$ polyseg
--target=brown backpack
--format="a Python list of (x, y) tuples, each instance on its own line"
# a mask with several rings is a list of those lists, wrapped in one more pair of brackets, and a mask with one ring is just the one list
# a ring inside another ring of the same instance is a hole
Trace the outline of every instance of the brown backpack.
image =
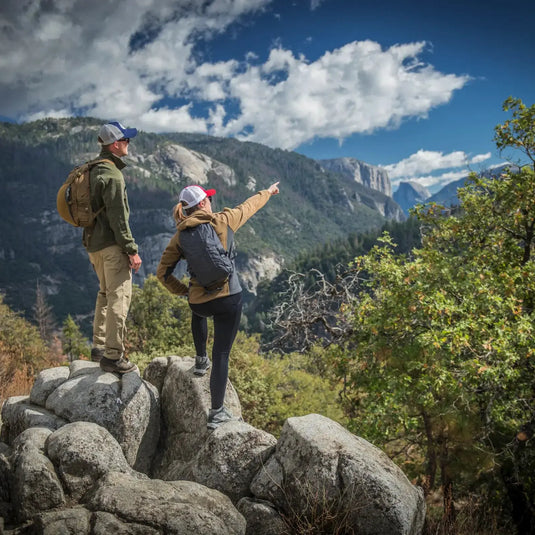
[(91, 204), (90, 171), (96, 165), (102, 162), (108, 162), (113, 164), (112, 160), (102, 159), (87, 162), (74, 168), (69, 174), (65, 182), (58, 191), (57, 198), (57, 208), (58, 212), (63, 219), (70, 224), (77, 227), (91, 227), (96, 217), (103, 209), (103, 207), (96, 212), (93, 211)]

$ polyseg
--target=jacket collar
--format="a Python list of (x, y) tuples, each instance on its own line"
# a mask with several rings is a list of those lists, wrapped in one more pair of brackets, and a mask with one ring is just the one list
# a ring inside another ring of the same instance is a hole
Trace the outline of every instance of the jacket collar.
[(179, 231), (183, 230), (187, 228), (194, 227), (204, 223), (210, 223), (214, 218), (214, 213), (209, 213), (203, 210), (197, 210), (192, 214), (182, 221), (177, 224), (177, 230)]
[(126, 167), (126, 163), (120, 158), (104, 148), (102, 148), (102, 149), (98, 159), (103, 158), (111, 160), (119, 170), (124, 169), (122, 168)]

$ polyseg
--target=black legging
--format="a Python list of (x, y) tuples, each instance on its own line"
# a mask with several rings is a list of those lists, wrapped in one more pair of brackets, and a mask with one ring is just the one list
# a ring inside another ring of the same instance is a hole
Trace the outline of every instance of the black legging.
[(214, 342), (212, 352), (212, 369), (210, 379), (211, 401), (213, 409), (220, 408), (224, 402), (228, 373), (229, 355), (240, 323), (242, 307), (242, 293), (220, 298), (201, 304), (190, 304), (192, 313), (191, 325), (195, 348), (198, 356), (205, 356), (208, 335), (207, 318), (213, 316), (214, 326)]

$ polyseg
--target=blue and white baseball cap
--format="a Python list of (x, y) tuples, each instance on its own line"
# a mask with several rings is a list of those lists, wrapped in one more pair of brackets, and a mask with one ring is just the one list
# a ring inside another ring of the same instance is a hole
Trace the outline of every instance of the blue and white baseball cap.
[(133, 128), (126, 128), (120, 123), (116, 121), (112, 121), (103, 125), (100, 129), (98, 139), (99, 143), (103, 145), (108, 145), (116, 141), (127, 138), (130, 139), (137, 135), (137, 129)]

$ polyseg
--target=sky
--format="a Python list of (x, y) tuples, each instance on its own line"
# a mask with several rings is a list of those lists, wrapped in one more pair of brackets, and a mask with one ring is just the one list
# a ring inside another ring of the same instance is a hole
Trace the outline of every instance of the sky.
[(387, 169), (395, 191), (400, 181), (416, 181), (433, 192), (473, 170), (480, 171), (505, 161), (493, 144), (494, 127), (511, 117), (501, 109), (507, 96), (520, 97), (527, 106), (535, 103), (534, 0), (372, 0), (2, 0), (0, 10), (0, 121), (24, 122), (49, 117), (92, 116), (151, 132), (195, 132), (257, 142), (276, 148), (293, 150), (314, 159), (355, 158)]

